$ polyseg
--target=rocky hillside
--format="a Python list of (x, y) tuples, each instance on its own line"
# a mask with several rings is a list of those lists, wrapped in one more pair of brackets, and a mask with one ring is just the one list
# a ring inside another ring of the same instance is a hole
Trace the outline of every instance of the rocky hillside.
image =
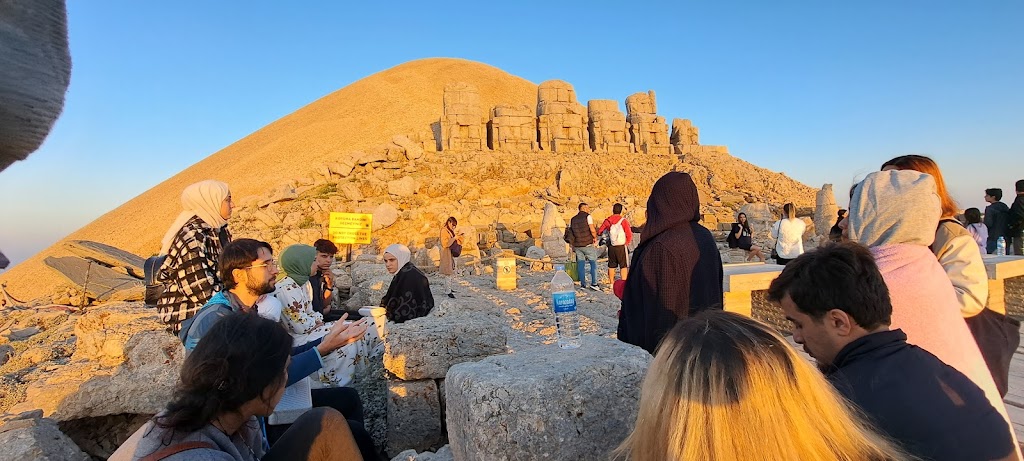
[[(45, 257), (64, 255), (67, 240), (94, 240), (144, 256), (157, 252), (159, 240), (178, 212), (180, 191), (188, 184), (207, 178), (228, 182), (239, 207), (230, 224), (236, 236), (257, 237), (281, 246), (296, 242), (310, 242), (325, 235), (329, 211), (374, 213), (375, 247), (397, 242), (428, 248), (442, 220), (451, 214), (478, 233), (482, 248), (500, 243), (521, 253), (538, 235), (544, 204), (554, 202), (565, 217), (572, 215), (579, 200), (590, 202), (597, 218), (605, 217), (616, 200), (626, 204), (635, 225), (644, 222), (644, 206), (653, 181), (669, 170), (691, 171), (701, 191), (706, 226), (714, 228), (718, 222), (729, 222), (740, 205), (760, 201), (776, 207), (789, 200), (804, 208), (813, 206), (815, 190), (777, 173), (762, 169), (729, 155), (725, 147), (696, 145), (697, 131), (687, 120), (679, 125), (685, 132), (677, 136), (674, 120), (671, 146), (665, 119), (656, 114), (654, 94), (639, 93), (626, 98), (628, 117), (617, 111), (616, 101), (602, 101), (600, 107), (601, 135), (606, 147), (627, 150), (613, 154), (593, 152), (588, 146), (583, 153), (542, 150), (490, 150), (486, 118), (479, 113), (500, 105), (511, 120), (531, 122), (532, 107), (553, 113), (532, 127), (512, 126), (514, 133), (529, 140), (534, 129), (553, 137), (570, 128), (587, 137), (586, 108), (577, 103), (571, 85), (556, 81), (545, 93), (534, 84), (487, 65), (456, 59), (429, 59), (410, 62), (360, 80), (274, 122), (143, 193), (0, 276), (10, 293), (23, 300), (49, 295), (63, 281), (43, 264)], [(479, 142), (479, 149), (442, 150), (441, 127), (452, 128), (472, 128), (459, 142)], [(544, 94), (555, 99), (538, 105)]]

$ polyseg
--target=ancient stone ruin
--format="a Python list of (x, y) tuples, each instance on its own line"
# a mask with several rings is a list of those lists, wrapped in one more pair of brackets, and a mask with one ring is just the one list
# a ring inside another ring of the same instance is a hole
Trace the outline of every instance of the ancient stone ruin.
[(478, 89), (466, 83), (454, 83), (446, 86), (444, 90), (443, 103), (443, 114), (440, 121), (442, 150), (480, 150), (484, 149), (486, 138), (484, 119)]
[(629, 138), (629, 128), (624, 114), (619, 110), (617, 101), (611, 100), (590, 100), (588, 104), (589, 128), (591, 149), (596, 152), (619, 153), (630, 153), (634, 151)]
[(627, 114), (622, 113), (616, 100), (590, 100), (585, 107), (578, 100), (572, 84), (559, 80), (548, 80), (538, 86), (536, 111), (524, 105), (497, 105), (484, 112), (477, 89), (466, 83), (451, 83), (444, 88), (443, 111), (438, 128), (432, 134), (418, 133), (406, 138), (426, 151), (470, 151), (489, 150), (509, 152), (533, 152), (578, 153), (589, 152), (619, 154), (638, 153), (664, 155), (698, 152), (728, 153), (723, 146), (699, 146), (698, 129), (688, 120), (675, 118), (670, 138), (665, 118), (657, 114), (656, 98), (653, 91), (631, 95), (625, 99)]
[(657, 115), (656, 110), (656, 99), (655, 94), (653, 90), (644, 93), (636, 93), (626, 98), (627, 113), (627, 120), (630, 125), (630, 140), (639, 152), (650, 154), (668, 155), (672, 152), (668, 137), (668, 130), (665, 118)]

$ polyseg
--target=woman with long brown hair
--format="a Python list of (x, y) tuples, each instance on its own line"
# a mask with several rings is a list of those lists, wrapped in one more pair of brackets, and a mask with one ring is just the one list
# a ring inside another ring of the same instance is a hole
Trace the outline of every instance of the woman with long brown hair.
[(909, 457), (875, 431), (833, 389), (819, 372), (770, 327), (750, 318), (722, 311), (707, 311), (681, 322), (665, 337), (644, 379), (636, 428), (615, 452), (616, 457), (637, 461), (700, 460), (720, 461), (727, 460), (837, 460), (860, 461), (903, 460)]
[(930, 247), (954, 287), (961, 312), (978, 345), (1000, 393), (1004, 398), (1008, 390), (1008, 374), (1011, 358), (1019, 343), (1019, 323), (1006, 316), (1005, 309), (998, 311), (987, 308), (988, 288), (988, 277), (981, 252), (970, 233), (956, 217), (959, 212), (958, 205), (949, 193), (940, 169), (935, 161), (928, 157), (920, 155), (905, 155), (886, 161), (880, 170), (911, 170), (930, 175), (934, 180), (941, 207), (941, 216), (935, 234), (935, 238)]

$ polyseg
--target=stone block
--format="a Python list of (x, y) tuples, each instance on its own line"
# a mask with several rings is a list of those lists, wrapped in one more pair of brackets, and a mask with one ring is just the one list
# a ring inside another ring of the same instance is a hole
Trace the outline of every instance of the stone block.
[(422, 451), (437, 448), (443, 444), (445, 436), (441, 416), (441, 410), (437, 384), (431, 379), (414, 381), (388, 380), (387, 411), (387, 453), (393, 453), (408, 449)]
[(408, 197), (416, 194), (419, 188), (418, 182), (410, 176), (407, 176), (400, 179), (388, 182), (387, 187), (389, 194), (395, 195), (401, 197)]
[(515, 354), (491, 357), (475, 363), (465, 363), (453, 366), (446, 377), (446, 416), (450, 445), (455, 458), (463, 460), (565, 460), (608, 459), (609, 454), (628, 434), (635, 422), (640, 395), (640, 384), (652, 357), (644, 350), (613, 339), (584, 335), (582, 347), (575, 349), (561, 349), (554, 345), (524, 349)]
[(494, 150), (519, 151), (532, 151), (537, 150), (537, 120), (534, 111), (528, 106), (522, 105), (518, 106), (500, 105), (493, 108), (491, 112), (491, 119), (488, 125), (490, 146)]
[(21, 419), (9, 422), (0, 428), (0, 459), (7, 460), (74, 461), (91, 461), (90, 457), (79, 448), (71, 439), (61, 432), (55, 422), (49, 419)]
[(405, 155), (408, 160), (414, 160), (424, 156), (424, 150), (419, 143), (414, 142), (404, 135), (397, 135), (392, 138), (392, 143), (401, 147), (404, 151)]
[(473, 314), (464, 314), (441, 317), (428, 316), (389, 326), (388, 339), (385, 346), (384, 362), (386, 369), (400, 379), (408, 380), (444, 378), (450, 367), (459, 363), (479, 360), (486, 357), (507, 352), (507, 337), (503, 326), (488, 318)]
[(397, 221), (399, 216), (399, 211), (392, 204), (384, 203), (375, 208), (372, 213), (373, 217), (372, 228), (374, 231), (389, 227)]
[[(91, 359), (76, 351), (75, 356), (89, 361), (76, 361), (49, 372), (45, 378), (32, 382), (26, 390), (26, 400), (11, 408), (11, 412), (42, 409), (45, 415), (59, 421), (120, 414), (154, 414), (160, 411), (169, 400), (185, 355), (183, 348), (178, 338), (163, 331), (142, 331), (123, 344), (123, 351), (114, 352), (112, 348), (116, 341), (106, 341), (103, 348)], [(101, 361), (109, 362), (115, 354), (123, 357), (123, 362), (115, 366), (101, 366)]]

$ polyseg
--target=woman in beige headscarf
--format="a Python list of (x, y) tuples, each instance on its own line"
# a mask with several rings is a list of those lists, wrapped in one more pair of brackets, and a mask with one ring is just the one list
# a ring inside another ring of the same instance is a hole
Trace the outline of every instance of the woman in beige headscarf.
[(455, 259), (456, 255), (453, 255), (453, 245), (460, 253), (463, 244), (464, 238), (463, 234), (459, 233), (457, 227), (458, 223), (456, 217), (449, 217), (440, 232), (440, 240), (441, 244), (440, 253), (439, 273), (444, 277), (444, 288), (446, 293), (449, 298), (455, 298), (453, 287), (454, 283), (455, 269)]
[(206, 180), (187, 186), (181, 195), (183, 210), (168, 230), (163, 239), (160, 254), (166, 257), (155, 278), (165, 287), (156, 306), (163, 322), (168, 324), (175, 334), (179, 331), (181, 323), (193, 316), (222, 286), (217, 270), (221, 250), (232, 238), (226, 227), (233, 207), (229, 187), (225, 182)]

